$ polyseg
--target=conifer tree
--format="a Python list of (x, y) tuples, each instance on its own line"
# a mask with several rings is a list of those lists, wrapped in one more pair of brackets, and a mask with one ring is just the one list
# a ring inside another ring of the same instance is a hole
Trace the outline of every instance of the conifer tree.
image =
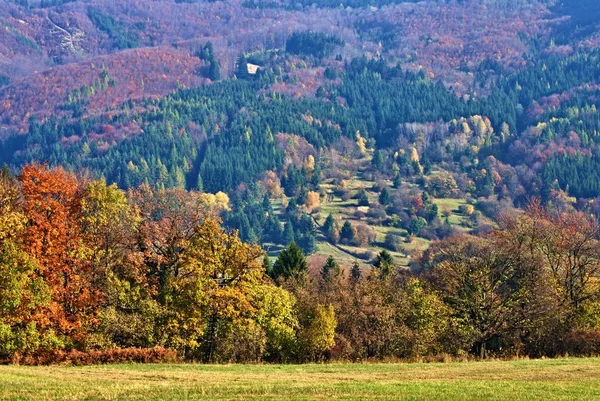
[(281, 277), (286, 278), (301, 278), (308, 271), (308, 267), (306, 259), (302, 250), (295, 242), (291, 242), (290, 245), (281, 252), (273, 266), (270, 275), (273, 279), (277, 279)]

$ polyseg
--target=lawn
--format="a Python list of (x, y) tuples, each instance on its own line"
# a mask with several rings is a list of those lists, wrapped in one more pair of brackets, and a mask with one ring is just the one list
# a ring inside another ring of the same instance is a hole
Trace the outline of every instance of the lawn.
[(547, 360), (504, 362), (474, 362), (439, 364), (337, 364), (315, 365), (230, 365), (219, 366), (203, 365), (122, 365), (79, 367), (34, 367), (0, 366), (0, 400), (287, 400), (508, 400), (512, 401), (593, 400), (600, 399), (600, 359), (559, 359)]

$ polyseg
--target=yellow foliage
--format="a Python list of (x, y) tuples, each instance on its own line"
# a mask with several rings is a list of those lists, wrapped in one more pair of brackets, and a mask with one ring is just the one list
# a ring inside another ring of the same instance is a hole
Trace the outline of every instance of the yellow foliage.
[(307, 195), (306, 202), (306, 206), (307, 210), (309, 213), (314, 211), (320, 207), (320, 196), (318, 192), (313, 191), (309, 191)]

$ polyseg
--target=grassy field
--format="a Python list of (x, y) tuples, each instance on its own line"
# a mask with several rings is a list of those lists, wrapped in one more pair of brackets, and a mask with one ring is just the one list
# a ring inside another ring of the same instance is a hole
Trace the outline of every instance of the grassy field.
[(600, 400), (600, 359), (562, 359), (557, 360), (502, 362), (482, 362), (435, 364), (340, 364), (318, 365), (234, 365), (218, 366), (196, 365), (123, 365), (80, 367), (32, 367), (0, 366), (0, 400), (287, 400), (508, 400), (512, 401)]

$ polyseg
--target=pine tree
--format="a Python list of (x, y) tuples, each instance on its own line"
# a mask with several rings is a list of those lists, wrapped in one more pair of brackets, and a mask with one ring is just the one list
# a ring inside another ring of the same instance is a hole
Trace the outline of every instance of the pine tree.
[(396, 174), (396, 175), (393, 182), (393, 187), (396, 189), (400, 188), (402, 184), (402, 180), (400, 174)]
[(209, 66), (208, 77), (213, 81), (217, 81), (221, 80), (220, 66), (220, 62), (218, 60), (215, 60), (211, 61)]
[(271, 275), (272, 265), (269, 257), (266, 253), (263, 259), (263, 266), (264, 270), (267, 275)]
[(370, 206), (369, 200), (366, 192), (363, 188), (358, 194), (358, 205), (361, 206)]
[(389, 276), (393, 271), (394, 266), (392, 257), (390, 253), (386, 250), (382, 250), (378, 255), (373, 265), (379, 270), (381, 278), (385, 278)]
[(340, 233), (340, 238), (343, 240), (349, 241), (353, 241), (355, 233), (350, 221), (347, 220), (342, 227)]
[(291, 242), (290, 245), (281, 252), (273, 266), (270, 275), (273, 279), (277, 279), (281, 277), (286, 278), (300, 278), (306, 274), (308, 270), (308, 267), (306, 259), (302, 250), (295, 242)]
[(332, 279), (331, 278), (339, 276), (340, 272), (340, 267), (333, 257), (329, 256), (324, 266), (322, 267), (321, 272), (321, 276), (324, 281), (328, 281)]
[(372, 163), (372, 164), (375, 169), (380, 170), (383, 168), (384, 161), (383, 154), (381, 150), (376, 150), (373, 156)]
[(354, 261), (352, 266), (350, 274), (352, 283), (355, 283), (359, 281), (362, 276), (362, 273), (359, 266), (358, 262)]
[(293, 227), (292, 222), (288, 220), (285, 224), (284, 229), (282, 236), (282, 240), (284, 244), (290, 244), (295, 241), (295, 236)]
[(390, 203), (392, 199), (391, 194), (388, 188), (386, 186), (381, 192), (379, 196), (379, 203), (384, 206), (388, 205)]

